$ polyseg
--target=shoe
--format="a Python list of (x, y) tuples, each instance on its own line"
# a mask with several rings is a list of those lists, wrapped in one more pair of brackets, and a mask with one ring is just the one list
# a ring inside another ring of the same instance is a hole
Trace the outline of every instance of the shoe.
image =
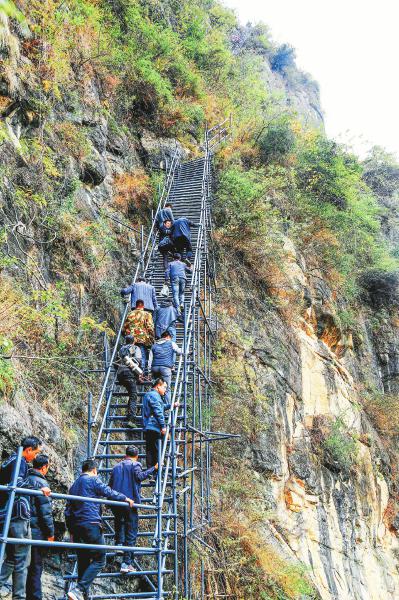
[(0, 589), (0, 598), (5, 598), (10, 595), (11, 595), (11, 589), (7, 588), (6, 586), (2, 586)]
[(68, 591), (67, 596), (68, 600), (84, 600), (84, 596), (82, 592), (78, 589), (80, 588), (75, 588)]

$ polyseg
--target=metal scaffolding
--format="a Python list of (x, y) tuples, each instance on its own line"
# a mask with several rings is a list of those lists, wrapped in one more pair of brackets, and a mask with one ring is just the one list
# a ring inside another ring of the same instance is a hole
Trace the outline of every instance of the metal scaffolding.
[[(143, 274), (160, 291), (164, 278), (161, 256), (157, 250), (156, 218), (166, 201), (173, 201), (174, 218), (184, 216), (197, 223), (198, 227), (192, 237), (194, 255), (191, 278), (187, 286), (183, 317), (177, 328), (177, 340), (184, 353), (179, 357), (172, 383), (172, 407), (168, 415), (167, 430), (159, 449), (159, 466), (156, 482), (143, 484), (146, 494), (139, 508), (139, 543), (133, 549), (135, 573), (129, 574), (128, 580), (137, 579), (136, 591), (127, 590), (116, 593), (91, 595), (91, 600), (114, 598), (160, 599), (167, 598), (204, 599), (204, 567), (202, 559), (197, 562), (191, 560), (193, 546), (209, 547), (205, 540), (206, 527), (211, 521), (211, 491), (212, 443), (233, 436), (212, 430), (212, 368), (213, 346), (217, 332), (217, 323), (214, 311), (216, 296), (215, 264), (212, 252), (212, 220), (211, 216), (212, 194), (211, 164), (213, 151), (232, 134), (231, 117), (205, 132), (203, 157), (182, 163), (179, 148), (174, 152), (149, 234), (142, 241), (140, 256), (133, 279)], [(142, 427), (126, 427), (127, 393), (117, 385), (114, 365), (123, 327), (129, 308), (127, 304), (111, 351), (107, 342), (104, 350), (105, 372), (101, 391), (94, 409), (91, 394), (88, 399), (88, 421), (87, 454), (99, 461), (99, 473), (106, 482), (115, 463), (122, 458), (127, 445), (133, 444), (142, 449), (145, 444)], [(119, 547), (112, 544), (114, 534), (112, 514), (103, 514), (107, 546), (16, 539), (8, 537), (12, 508), (16, 494), (35, 495), (42, 492), (18, 488), (17, 481), (22, 453), (20, 448), (11, 485), (0, 487), (9, 493), (8, 509), (0, 539), (0, 565), (3, 560), (6, 544), (27, 544), (69, 549), (80, 548), (106, 549), (108, 556), (113, 556)], [(77, 563), (64, 577), (66, 593), (77, 577)], [(120, 585), (127, 580), (126, 575), (116, 572), (102, 572), (100, 578), (118, 577)], [(127, 506), (123, 503), (85, 497), (85, 501), (98, 502), (106, 506)], [(63, 500), (77, 498), (70, 495), (53, 493), (51, 497)], [(139, 388), (139, 398), (145, 394), (145, 385)]]

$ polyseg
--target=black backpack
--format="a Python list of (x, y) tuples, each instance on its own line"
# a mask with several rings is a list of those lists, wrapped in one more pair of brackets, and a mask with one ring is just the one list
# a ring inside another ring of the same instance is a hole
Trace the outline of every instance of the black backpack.
[[(20, 519), (29, 521), (31, 516), (31, 508), (29, 496), (16, 494), (15, 497), (12, 512), (12, 520)], [(6, 472), (6, 467), (9, 466), (10, 462), (16, 460), (15, 455), (10, 457), (1, 465), (0, 472), (0, 485), (8, 485), (10, 482), (5, 474)], [(3, 524), (6, 518), (9, 493), (2, 491), (1, 493), (1, 503), (5, 505), (0, 510), (0, 524)], [(26, 480), (18, 480), (17, 487), (31, 487)]]

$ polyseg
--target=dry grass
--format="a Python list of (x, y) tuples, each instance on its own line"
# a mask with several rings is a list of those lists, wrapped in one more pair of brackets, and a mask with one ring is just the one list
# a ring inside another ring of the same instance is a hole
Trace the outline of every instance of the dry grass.
[(152, 188), (149, 177), (144, 171), (138, 169), (132, 173), (124, 173), (116, 177), (114, 181), (115, 193), (113, 201), (115, 208), (127, 216), (133, 207), (136, 210), (145, 208), (150, 206), (152, 195)]
[(399, 436), (399, 395), (395, 394), (389, 394), (375, 393), (367, 395), (363, 402), (364, 408), (376, 428), (381, 435), (382, 439), (393, 441)]

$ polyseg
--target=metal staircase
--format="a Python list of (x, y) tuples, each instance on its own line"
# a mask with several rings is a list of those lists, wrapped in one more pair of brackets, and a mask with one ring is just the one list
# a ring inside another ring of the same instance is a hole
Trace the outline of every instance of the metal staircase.
[[(202, 563), (192, 564), (190, 560), (192, 545), (199, 547), (207, 545), (203, 538), (204, 529), (211, 519), (211, 442), (225, 438), (226, 434), (211, 431), (212, 384), (211, 379), (212, 346), (216, 333), (216, 322), (213, 312), (214, 297), (216, 292), (214, 266), (210, 250), (211, 222), (211, 158), (216, 146), (228, 138), (231, 130), (231, 121), (228, 120), (206, 132), (203, 157), (181, 164), (178, 149), (174, 154), (153, 223), (133, 279), (142, 274), (155, 286), (158, 296), (164, 281), (162, 257), (157, 250), (156, 216), (167, 200), (172, 201), (174, 218), (185, 217), (200, 225), (192, 230), (193, 272), (187, 282), (183, 319), (177, 325), (177, 342), (185, 351), (177, 362), (172, 384), (172, 405), (178, 401), (179, 407), (171, 410), (168, 417), (167, 432), (163, 439), (156, 483), (143, 482), (143, 507), (139, 511), (139, 533), (134, 564), (136, 572), (128, 575), (119, 573), (115, 568), (108, 567), (98, 578), (116, 578), (119, 590), (124, 582), (135, 580), (137, 585), (129, 585), (127, 590), (106, 595), (97, 594), (90, 597), (94, 600), (113, 598), (158, 599), (163, 598), (204, 598), (204, 569)], [(133, 429), (126, 426), (127, 393), (116, 384), (113, 363), (120, 341), (122, 327), (128, 311), (126, 307), (106, 369), (102, 390), (93, 415), (90, 406), (88, 453), (99, 461), (99, 472), (106, 482), (113, 467), (125, 454), (126, 445), (134, 444), (139, 447), (141, 460), (145, 455), (145, 444), (141, 425)], [(113, 544), (113, 517), (111, 513), (103, 515), (106, 543)], [(65, 578), (67, 590), (76, 577), (76, 565)], [(142, 385), (139, 389), (139, 399), (145, 394), (146, 388)], [(115, 556), (115, 552), (111, 551), (106, 555)]]

